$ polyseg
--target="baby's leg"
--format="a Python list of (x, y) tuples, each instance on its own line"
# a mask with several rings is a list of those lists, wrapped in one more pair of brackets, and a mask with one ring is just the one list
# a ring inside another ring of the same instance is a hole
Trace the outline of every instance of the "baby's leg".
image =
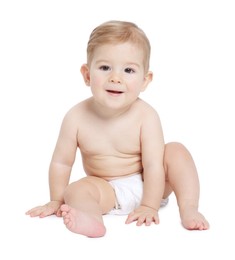
[[(176, 143), (168, 143), (165, 148), (164, 164), (166, 175), (166, 186), (168, 190), (167, 193), (170, 194), (170, 189), (171, 187), (176, 196), (180, 214), (182, 225), (187, 229), (191, 229), (204, 230), (209, 228), (209, 224), (202, 214), (198, 211), (199, 197), (199, 181), (197, 171), (192, 157), (189, 152), (182, 144)], [(167, 196), (167, 194), (164, 195)]]
[(115, 203), (115, 194), (110, 184), (106, 181), (100, 178), (90, 176), (82, 179), (69, 185), (66, 190), (64, 197), (65, 205), (61, 206), (62, 215), (66, 226), (70, 231), (90, 237), (99, 237), (105, 235), (106, 229), (103, 222), (102, 215), (108, 212), (114, 207)]

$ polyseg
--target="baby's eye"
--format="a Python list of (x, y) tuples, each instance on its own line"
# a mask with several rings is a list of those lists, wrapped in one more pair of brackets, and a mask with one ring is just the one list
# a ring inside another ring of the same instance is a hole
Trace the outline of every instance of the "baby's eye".
[(127, 68), (126, 67), (125, 72), (130, 74), (136, 72), (131, 68)]
[(110, 70), (110, 67), (106, 65), (102, 65), (101, 67), (100, 65), (100, 70), (106, 71)]

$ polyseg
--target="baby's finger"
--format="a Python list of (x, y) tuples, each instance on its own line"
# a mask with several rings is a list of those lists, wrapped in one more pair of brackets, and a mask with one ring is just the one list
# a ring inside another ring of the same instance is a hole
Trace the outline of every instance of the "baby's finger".
[(150, 226), (152, 222), (155, 222), (153, 217), (151, 216), (147, 216), (145, 220), (145, 224), (146, 226)]
[(40, 215), (43, 211), (43, 207), (42, 206), (36, 207), (25, 213), (28, 215), (30, 215), (30, 217), (36, 217)]
[(37, 210), (41, 208), (41, 206), (40, 206), (33, 208), (29, 210), (24, 214), (29, 215), (32, 217), (31, 214), (35, 213)]
[(136, 212), (133, 212), (129, 214), (127, 218), (125, 223), (128, 224), (129, 224), (137, 220), (139, 216), (136, 214), (134, 213)]
[(58, 217), (62, 217), (62, 212), (60, 208), (59, 208), (56, 213), (57, 218)]
[(52, 215), (56, 212), (55, 211), (52, 207), (45, 207), (45, 209), (44, 207), (42, 211), (39, 216), (41, 218), (42, 218)]
[(159, 219), (158, 215), (153, 217), (153, 221), (155, 224), (159, 224)]
[(138, 218), (137, 225), (138, 226), (142, 225), (144, 222), (146, 226), (150, 226), (153, 221), (156, 224), (160, 223), (159, 222), (158, 216), (150, 214), (144, 214), (142, 215)]

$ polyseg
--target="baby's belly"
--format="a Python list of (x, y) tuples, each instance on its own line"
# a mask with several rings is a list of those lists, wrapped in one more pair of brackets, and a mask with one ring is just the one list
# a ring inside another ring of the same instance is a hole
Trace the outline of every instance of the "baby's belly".
[(107, 180), (111, 180), (113, 179), (127, 176), (142, 172), (142, 165), (140, 156), (117, 157), (111, 156), (106, 156), (108, 155), (104, 156), (88, 156), (90, 157), (83, 156), (83, 166), (85, 171), (87, 175), (92, 176), (96, 176)]

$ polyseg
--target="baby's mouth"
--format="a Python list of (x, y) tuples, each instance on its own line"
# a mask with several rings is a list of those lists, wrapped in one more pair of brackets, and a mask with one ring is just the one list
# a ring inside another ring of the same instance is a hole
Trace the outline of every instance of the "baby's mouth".
[(123, 92), (123, 91), (109, 90), (106, 91), (113, 94), (122, 94)]

